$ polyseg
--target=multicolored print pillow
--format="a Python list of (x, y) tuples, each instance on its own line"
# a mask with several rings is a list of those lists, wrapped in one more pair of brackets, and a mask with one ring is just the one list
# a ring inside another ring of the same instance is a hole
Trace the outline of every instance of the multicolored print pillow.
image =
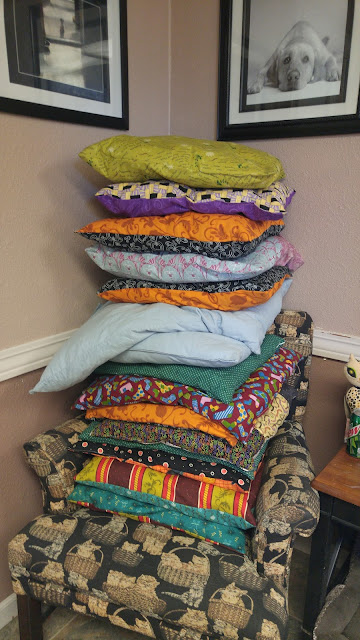
[(165, 501), (201, 509), (219, 511), (245, 519), (252, 525), (257, 525), (250, 509), (254, 506), (259, 483), (255, 481), (251, 484), (255, 487), (250, 496), (250, 492), (240, 492), (211, 485), (170, 472), (162, 473), (144, 465), (122, 462), (117, 459), (100, 456), (96, 456), (76, 475), (75, 482), (86, 482), (114, 485), (135, 492), (153, 495)]
[(70, 450), (74, 452), (106, 457), (115, 458), (122, 462), (131, 463), (135, 462), (142, 466), (150, 467), (162, 473), (173, 472), (200, 481), (236, 491), (249, 491), (250, 480), (239, 471), (228, 469), (220, 463), (201, 461), (191, 457), (184, 451), (185, 455), (178, 455), (175, 448), (170, 452), (137, 443), (128, 443), (122, 440), (116, 445), (106, 442), (97, 443), (86, 440), (73, 444)]
[[(105, 376), (101, 377), (87, 388), (76, 401), (73, 408), (83, 410), (101, 408), (117, 408), (123, 405), (134, 405), (142, 403), (159, 404), (169, 407), (180, 406), (188, 409), (212, 422), (219, 424), (237, 438), (246, 441), (250, 434), (253, 427), (254, 420), (262, 415), (267, 409), (287, 378), (292, 375), (302, 355), (280, 346), (280, 350), (270, 358), (265, 365), (257, 369), (235, 393), (232, 402), (228, 404), (219, 402), (215, 399), (205, 396), (202, 392), (183, 384), (179, 383), (135, 376)], [(123, 416), (110, 415), (115, 419), (127, 419)], [(90, 412), (87, 417), (99, 417)]]
[(105, 283), (97, 293), (101, 298), (115, 302), (152, 303), (165, 303), (180, 306), (188, 306), (225, 311), (235, 311), (252, 307), (264, 303), (271, 298), (282, 285), (285, 279), (291, 277), (291, 272), (285, 267), (274, 267), (260, 275), (246, 280), (233, 280), (214, 283), (154, 283), (150, 281), (113, 279)]
[(186, 456), (189, 452), (197, 460), (220, 463), (226, 467), (244, 473), (248, 478), (253, 478), (266, 446), (266, 440), (257, 427), (262, 421), (267, 412), (256, 421), (247, 443), (235, 439), (235, 446), (231, 445), (225, 440), (204, 432), (198, 429), (187, 429), (165, 425), (160, 423), (141, 422), (110, 419), (93, 420), (87, 429), (79, 435), (81, 441), (97, 443), (97, 445), (118, 446), (123, 442), (129, 445), (135, 442), (144, 446), (157, 447), (162, 451), (175, 451)]
[(282, 235), (272, 237), (260, 242), (253, 252), (243, 257), (227, 261), (196, 254), (146, 253), (125, 252), (120, 249), (114, 249), (97, 243), (93, 246), (85, 249), (88, 256), (103, 270), (119, 278), (128, 278), (158, 282), (176, 283), (193, 282), (216, 282), (234, 280), (243, 280), (257, 276), (275, 266), (287, 266), (292, 272), (304, 264), (301, 256), (292, 244), (287, 241)]
[(132, 217), (166, 215), (177, 213), (183, 213), (189, 210), (205, 213), (236, 214), (240, 213), (253, 220), (272, 220), (281, 219), (295, 192), (280, 182), (275, 182), (266, 189), (232, 189), (228, 188), (210, 189), (193, 189), (187, 186), (172, 182), (164, 181), (150, 181), (146, 182), (120, 183), (107, 186), (99, 190), (95, 195), (104, 207), (118, 216), (125, 217)]
[(109, 418), (114, 420), (127, 421), (133, 421), (145, 424), (150, 423), (158, 423), (183, 429), (196, 430), (224, 439), (233, 447), (237, 442), (237, 437), (234, 435), (218, 421), (214, 421), (198, 414), (191, 409), (179, 405), (173, 406), (157, 403), (138, 402), (124, 405), (100, 406), (96, 408), (87, 409), (85, 416), (86, 419), (94, 419)]
[[(71, 451), (95, 455), (101, 455), (118, 458), (122, 461), (145, 464), (163, 472), (172, 471), (211, 484), (235, 490), (250, 490), (250, 478), (254, 473), (249, 473), (221, 458), (221, 453), (226, 445), (224, 440), (214, 441), (213, 455), (205, 454), (209, 449), (208, 436), (197, 431), (193, 432), (155, 424), (151, 425), (144, 425), (140, 423), (127, 423), (119, 421), (104, 420), (99, 422), (94, 421), (80, 435), (80, 440), (71, 446)], [(245, 449), (247, 466), (251, 463), (251, 471), (256, 470), (269, 437), (273, 436), (286, 418), (290, 406), (282, 394), (277, 394), (267, 411), (255, 421), (254, 429), (246, 445), (239, 441), (235, 447), (241, 460), (241, 449)], [(181, 441), (186, 446), (190, 442), (198, 443), (194, 452), (181, 448)], [(266, 442), (261, 437), (253, 438), (254, 433), (266, 435)], [(198, 439), (202, 439), (203, 451), (200, 447)], [(139, 437), (134, 442), (131, 437)]]
[(258, 221), (252, 221), (241, 215), (202, 214), (194, 212), (187, 212), (180, 216), (176, 214), (165, 216), (159, 216), (121, 219), (117, 218), (109, 218), (95, 221), (76, 231), (88, 239), (107, 246), (140, 253), (149, 251), (153, 253), (196, 253), (223, 260), (236, 258), (251, 253), (261, 241), (268, 237), (277, 235), (283, 230), (284, 224), (282, 220)]

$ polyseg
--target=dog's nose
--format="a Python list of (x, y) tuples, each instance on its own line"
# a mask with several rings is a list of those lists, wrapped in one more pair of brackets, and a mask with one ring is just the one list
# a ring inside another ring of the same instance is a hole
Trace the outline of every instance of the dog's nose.
[(287, 75), (287, 78), (289, 82), (293, 82), (298, 80), (300, 76), (300, 72), (297, 70), (291, 70), (293, 71), (289, 71)]

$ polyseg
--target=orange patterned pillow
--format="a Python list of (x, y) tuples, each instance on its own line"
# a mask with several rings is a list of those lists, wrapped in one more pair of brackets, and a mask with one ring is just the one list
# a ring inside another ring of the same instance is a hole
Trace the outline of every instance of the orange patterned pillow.
[(282, 285), (285, 279), (291, 275), (287, 267), (274, 267), (261, 275), (246, 280), (209, 283), (180, 283), (174, 284), (128, 279), (113, 279), (104, 284), (97, 294), (104, 299), (119, 302), (150, 303), (166, 303), (181, 306), (188, 306), (225, 311), (236, 311), (262, 304), (271, 298)]
[(238, 441), (227, 429), (218, 423), (202, 416), (187, 408), (179, 406), (167, 406), (159, 404), (142, 403), (119, 406), (110, 406), (86, 410), (86, 418), (107, 418), (126, 421), (146, 423), (154, 423), (188, 429), (196, 429), (227, 440), (231, 446), (235, 446)]
[(116, 218), (109, 218), (95, 221), (78, 230), (77, 233), (96, 242), (112, 247), (116, 247), (140, 253), (147, 250), (156, 253), (164, 251), (168, 253), (201, 253), (222, 259), (230, 259), (252, 252), (260, 241), (270, 236), (277, 235), (282, 231), (284, 225), (283, 220), (252, 221), (242, 215), (206, 214), (194, 212), (187, 212), (181, 215), (175, 214), (164, 216), (152, 216), (122, 219)]

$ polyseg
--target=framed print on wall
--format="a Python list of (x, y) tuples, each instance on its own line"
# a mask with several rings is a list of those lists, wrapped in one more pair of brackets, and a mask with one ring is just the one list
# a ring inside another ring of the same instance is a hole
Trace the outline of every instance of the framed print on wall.
[(127, 9), (126, 0), (0, 0), (0, 110), (18, 114), (126, 130), (129, 128), (127, 43)]
[(220, 0), (220, 37), (218, 105), (218, 140), (254, 139), (348, 133), (360, 131), (359, 100), (360, 76), (360, 0), (239, 0)]

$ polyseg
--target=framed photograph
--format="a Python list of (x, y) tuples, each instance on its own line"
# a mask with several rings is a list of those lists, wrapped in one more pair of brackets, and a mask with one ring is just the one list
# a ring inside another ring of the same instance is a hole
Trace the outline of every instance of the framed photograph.
[(360, 131), (359, 101), (360, 75), (360, 0), (251, 0), (220, 0), (220, 15), (219, 87), (218, 94), (218, 139), (225, 140), (287, 137), (347, 133)]
[(0, 110), (18, 114), (91, 125), (128, 130), (129, 126), (127, 38), (127, 11), (126, 0), (0, 0)]

